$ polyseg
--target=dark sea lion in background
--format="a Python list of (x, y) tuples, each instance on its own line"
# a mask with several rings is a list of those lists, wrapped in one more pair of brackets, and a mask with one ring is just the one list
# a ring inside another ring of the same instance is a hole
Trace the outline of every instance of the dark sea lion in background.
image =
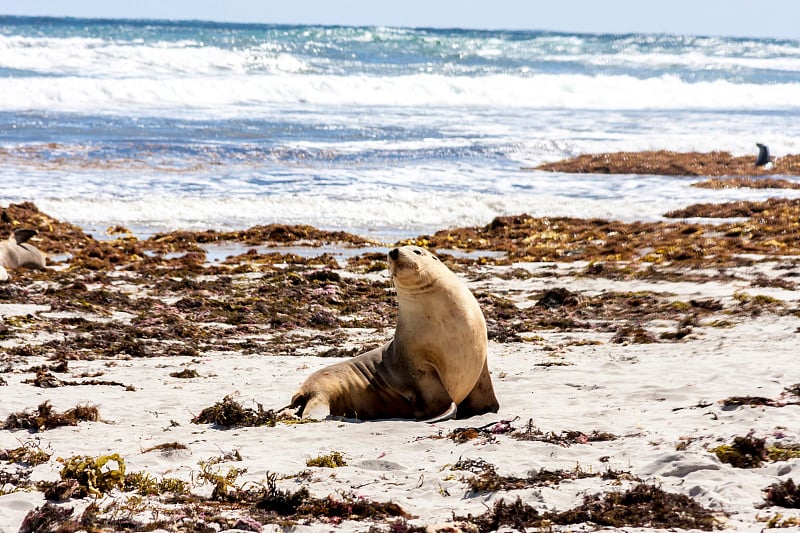
[(768, 170), (772, 168), (773, 164), (775, 158), (770, 155), (768, 147), (765, 145), (760, 143), (756, 143), (757, 148), (758, 146), (759, 151), (755, 165), (757, 167), (763, 166)]
[(25, 268), (45, 270), (45, 256), (34, 246), (27, 242), (38, 233), (32, 229), (17, 229), (13, 233), (7, 240), (0, 242), (0, 281), (4, 281), (8, 279), (8, 274), (6, 270), (21, 267)]
[(487, 333), (485, 320), (477, 301), (466, 285), (433, 254), (415, 245), (392, 249), (388, 254), (389, 268), (398, 299), (398, 319), (394, 338), (381, 347), (315, 372), (304, 382), (294, 396), (288, 408), (297, 410), (298, 416), (314, 418), (337, 416), (367, 420), (394, 418), (435, 421), (454, 417), (463, 418), (489, 412), (497, 412), (499, 405), (495, 395), (487, 363)]

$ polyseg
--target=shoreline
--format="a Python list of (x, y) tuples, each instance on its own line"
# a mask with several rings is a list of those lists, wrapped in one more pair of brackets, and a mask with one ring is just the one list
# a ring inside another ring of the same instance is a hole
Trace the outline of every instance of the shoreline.
[[(26, 418), (47, 402), (57, 415), (86, 404), (97, 409), (97, 417), (39, 430), (0, 428), (0, 529), (16, 530), (25, 518), (76, 527), (79, 520), (102, 532), (126, 527), (162, 531), (230, 530), (294, 531), (488, 531), (492, 524), (524, 519), (533, 528), (545, 515), (556, 531), (569, 530), (598, 514), (597, 505), (630, 490), (666, 508), (692, 506), (694, 522), (681, 522), (674, 513), (650, 526), (634, 522), (635, 508), (615, 526), (683, 528), (730, 527), (747, 530), (800, 524), (800, 512), (765, 499), (768, 487), (800, 478), (800, 400), (796, 367), (800, 265), (794, 245), (774, 246), (775, 220), (796, 220), (797, 202), (786, 200), (765, 206), (751, 202), (750, 230), (734, 235), (684, 223), (618, 225), (589, 220), (501, 217), (481, 228), (458, 228), (415, 239), (432, 248), (504, 252), (502, 256), (442, 253), (441, 258), (470, 284), (487, 318), (491, 370), (502, 409), (497, 414), (427, 425), (408, 421), (285, 423), (255, 427), (192, 423), (200, 412), (230, 399), (245, 410), (276, 409), (286, 404), (292, 391), (310, 372), (385, 341), (394, 331), (394, 304), (383, 253), (360, 237), (301, 226), (261, 226), (238, 232), (175, 232), (140, 241), (121, 231), (113, 241), (98, 241), (30, 206), (6, 208), (2, 224), (38, 224), (40, 248), (58, 247), (72, 259), (46, 272), (13, 270), (11, 282), (0, 286), (0, 368), (0, 423)], [(67, 464), (90, 465), (102, 459), (121, 481), (97, 490), (99, 501), (64, 474)], [(745, 469), (723, 462), (715, 451), (739, 438), (782, 454)], [(669, 255), (669, 249), (686, 249), (683, 241), (646, 251), (636, 247), (674, 226), (677, 239), (706, 234), (709, 254)], [(204, 247), (227, 240), (240, 252), (215, 262)], [(631, 255), (608, 249), (616, 231), (630, 244)], [(316, 458), (324, 465), (336, 451), (346, 465), (310, 466)], [(331, 253), (331, 247), (352, 246), (346, 259)], [(291, 251), (298, 242), (307, 247), (308, 255)], [(276, 501), (296, 502), (279, 513)], [(609, 243), (596, 245), (598, 227)], [(778, 214), (761, 224), (765, 211)]]

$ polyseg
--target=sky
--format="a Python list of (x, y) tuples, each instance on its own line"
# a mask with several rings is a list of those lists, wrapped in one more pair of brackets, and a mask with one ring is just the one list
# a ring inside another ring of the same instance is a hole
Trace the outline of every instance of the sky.
[(136, 0), (132, 2), (109, 0), (0, 0), (0, 15), (38, 15), (96, 18), (136, 18), (186, 20), (208, 20), (253, 23), (423, 27), (487, 29), (520, 29), (588, 33), (664, 33), (800, 39), (800, 0), (540, 0), (191, 0)]

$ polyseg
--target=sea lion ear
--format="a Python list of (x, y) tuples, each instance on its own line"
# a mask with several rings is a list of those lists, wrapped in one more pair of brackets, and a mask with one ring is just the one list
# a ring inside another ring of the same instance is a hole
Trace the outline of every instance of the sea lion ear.
[(38, 234), (38, 232), (34, 229), (18, 229), (14, 231), (13, 236), (17, 244), (22, 244), (28, 241), (29, 239)]

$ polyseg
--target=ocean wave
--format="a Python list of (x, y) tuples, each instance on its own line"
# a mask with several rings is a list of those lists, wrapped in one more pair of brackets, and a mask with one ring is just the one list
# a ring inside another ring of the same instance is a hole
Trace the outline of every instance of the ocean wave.
[(33, 111), (100, 112), (110, 114), (143, 113), (170, 116), (212, 113), (216, 116), (250, 116), (271, 111), (270, 105), (326, 106), (439, 107), (491, 107), (545, 109), (634, 109), (785, 110), (799, 107), (800, 83), (778, 83), (766, 85), (717, 81), (689, 83), (672, 74), (642, 80), (631, 76), (537, 75), (523, 78), (505, 75), (479, 77), (453, 77), (425, 74), (389, 77), (308, 75), (246, 76), (231, 74), (224, 77), (172, 77), (165, 79), (96, 79), (77, 77), (47, 78), (28, 77), (0, 79), (0, 111)]
[(635, 77), (644, 77), (667, 67), (686, 80), (701, 75), (706, 79), (724, 79), (728, 76), (738, 76), (744, 81), (760, 81), (765, 70), (793, 80), (800, 68), (800, 43), (793, 41), (775, 41), (645, 35), (615, 36), (551, 34), (532, 32), (481, 32), (457, 30), (401, 30), (382, 28), (269, 27), (209, 32), (198, 26), (193, 32), (179, 31), (168, 26), (156, 29), (132, 25), (120, 36), (112, 26), (94, 34), (82, 34), (74, 27), (72, 35), (20, 34), (0, 32), (0, 70), (36, 73), (49, 76), (122, 77), (161, 77), (180, 74), (193, 76), (232, 73), (313, 73), (326, 75), (359, 72), (372, 76), (405, 75), (421, 72), (474, 76), (493, 74), (518, 75), (556, 71), (566, 74), (612, 74), (602, 69), (615, 68)]
[(30, 75), (65, 76), (111, 79), (118, 78), (127, 79), (136, 77), (161, 78), (188, 74), (192, 76), (256, 73), (302, 72), (310, 70), (310, 66), (299, 57), (285, 52), (281, 46), (271, 46), (265, 43), (243, 49), (236, 48), (230, 49), (214, 46), (207, 46), (195, 40), (142, 42), (135, 41), (111, 41), (95, 38), (74, 37), (66, 38), (9, 36), (0, 35), (0, 69), (27, 71)]
[[(201, 197), (185, 195), (146, 195), (133, 199), (105, 197), (59, 198), (38, 198), (36, 204), (45, 212), (93, 231), (102, 231), (108, 226), (120, 224), (140, 233), (180, 229), (240, 229), (267, 223), (310, 224), (323, 229), (344, 230), (367, 236), (376, 236), (392, 240), (424, 234), (451, 227), (481, 226), (489, 223), (494, 217), (526, 213), (536, 217), (564, 217), (612, 219), (628, 221), (663, 221), (663, 213), (694, 202), (767, 199), (770, 191), (713, 191), (689, 187), (685, 180), (680, 184), (653, 178), (650, 183), (660, 190), (661, 197), (643, 190), (642, 184), (631, 181), (613, 195), (605, 194), (601, 197), (577, 194), (571, 189), (548, 193), (519, 191), (513, 193), (447, 192), (389, 187), (363, 187), (351, 194), (284, 194), (232, 197)], [(585, 187), (602, 187), (601, 181), (593, 178), (586, 180), (560, 175), (552, 179)]]

